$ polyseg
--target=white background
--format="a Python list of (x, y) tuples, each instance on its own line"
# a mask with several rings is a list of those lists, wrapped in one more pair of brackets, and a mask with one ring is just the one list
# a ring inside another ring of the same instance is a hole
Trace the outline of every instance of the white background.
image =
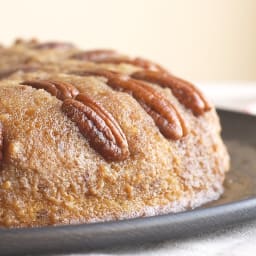
[(157, 61), (166, 66), (175, 73), (189, 80), (200, 81), (246, 80), (256, 80), (256, 0), (251, 0), (0, 0), (0, 41), (7, 43), (11, 42), (16, 36), (29, 38), (34, 36), (44, 40), (51, 39), (71, 41), (85, 48), (95, 48), (100, 47), (114, 48), (129, 54), (140, 55)]

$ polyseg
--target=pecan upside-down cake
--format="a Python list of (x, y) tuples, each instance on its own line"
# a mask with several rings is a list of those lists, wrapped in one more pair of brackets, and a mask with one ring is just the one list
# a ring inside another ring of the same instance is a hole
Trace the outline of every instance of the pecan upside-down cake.
[(214, 108), (194, 85), (175, 76), (162, 67), (150, 61), (139, 58), (131, 58), (111, 50), (99, 50), (83, 51), (67, 43), (28, 41), (18, 40), (10, 47), (0, 47), (0, 157), (1, 161), (0, 180), (0, 227), (26, 227), (78, 223), (87, 223), (155, 215), (186, 210), (218, 198), (223, 191), (223, 182), (229, 166), (229, 158), (225, 147), (220, 136), (220, 124)]

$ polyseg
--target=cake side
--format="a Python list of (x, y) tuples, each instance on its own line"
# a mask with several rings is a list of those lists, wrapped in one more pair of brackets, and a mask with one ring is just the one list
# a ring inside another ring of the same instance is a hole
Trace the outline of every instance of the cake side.
[[(213, 106), (207, 102), (196, 88), (189, 86), (180, 89), (184, 95), (191, 96), (190, 100), (184, 101), (173, 88), (166, 86), (170, 79), (169, 74), (158, 65), (118, 56), (108, 53), (99, 56), (102, 52), (81, 56), (81, 51), (73, 48), (50, 49), (46, 48), (32, 49), (25, 44), (19, 54), (38, 56), (31, 63), (38, 68), (31, 70), (19, 69), (2, 77), (0, 84), (0, 121), (3, 127), (3, 145), (0, 178), (0, 225), (6, 227), (21, 227), (93, 222), (155, 215), (170, 212), (177, 212), (196, 207), (206, 202), (217, 199), (223, 191), (223, 182), (229, 166), (228, 154), (220, 136), (220, 124)], [(74, 95), (65, 93), (57, 83), (74, 86), (78, 92)], [(76, 100), (77, 94), (84, 94), (91, 98), (84, 101)], [(93, 125), (90, 129), (80, 122), (81, 117)], [(11, 67), (7, 63), (0, 66), (6, 70)], [(159, 74), (167, 74), (162, 77), (155, 77)], [(79, 119), (73, 117), (79, 112)], [(102, 144), (104, 151), (97, 146)], [(39, 85), (35, 86), (35, 81), (39, 81)], [(58, 91), (54, 95), (53, 87)], [(76, 109), (81, 106), (81, 113)], [(94, 60), (88, 59), (92, 55)], [(20, 65), (19, 60), (15, 65)]]

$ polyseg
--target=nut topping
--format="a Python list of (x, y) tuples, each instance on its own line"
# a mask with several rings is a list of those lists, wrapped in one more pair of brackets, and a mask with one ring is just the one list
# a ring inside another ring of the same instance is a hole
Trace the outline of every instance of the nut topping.
[(122, 130), (112, 115), (99, 104), (84, 93), (79, 95), (74, 99), (67, 99), (63, 101), (62, 109), (72, 121), (76, 123), (80, 131), (83, 135), (88, 140), (90, 145), (104, 157), (105, 159), (118, 161), (125, 160), (129, 156), (129, 152), (128, 145), (126, 138)]
[(155, 83), (163, 87), (171, 88), (172, 92), (182, 104), (191, 109), (196, 116), (200, 115), (207, 111), (211, 109), (208, 103), (205, 99), (201, 92), (197, 89), (190, 83), (186, 81), (167, 73), (153, 71), (147, 70), (143, 70), (145, 71), (140, 71), (132, 74), (132, 78), (145, 81)]
[(71, 56), (71, 58), (77, 59), (79, 60), (90, 61), (98, 63), (105, 63), (118, 64), (125, 63), (140, 67), (144, 69), (151, 70), (163, 71), (166, 72), (164, 68), (157, 64), (145, 59), (141, 58), (132, 58), (126, 57), (121, 55), (115, 51), (102, 49), (103, 50), (99, 50), (85, 51), (77, 53)]
[(79, 92), (72, 84), (60, 81), (50, 80), (30, 80), (20, 83), (23, 85), (28, 85), (33, 87), (34, 88), (39, 89), (43, 89), (50, 93), (52, 95), (57, 97), (58, 99), (63, 100), (67, 99), (68, 98), (75, 98), (79, 93)]
[(157, 64), (145, 59), (141, 58), (137, 58), (119, 57), (107, 57), (99, 60), (93, 61), (99, 63), (104, 63), (119, 64), (124, 63), (129, 64), (140, 67), (147, 70), (152, 70), (166, 72), (164, 68)]
[(119, 90), (131, 93), (134, 97), (141, 105), (145, 110), (154, 120), (160, 131), (168, 138), (176, 140), (186, 135), (187, 133), (187, 129), (184, 121), (174, 106), (164, 96), (160, 94), (154, 89), (148, 85), (142, 82), (132, 79), (127, 76), (118, 75), (114, 72), (103, 70), (97, 70), (95, 71), (85, 71), (78, 74), (88, 76), (93, 75), (106, 77), (108, 79), (107, 84), (113, 88)]
[(56, 97), (60, 99), (61, 100), (67, 99), (68, 98), (72, 98), (76, 97), (79, 93), (78, 89), (71, 84), (66, 82), (51, 80), (48, 81), (53, 84), (57, 88), (58, 92)]
[(88, 61), (99, 62), (105, 59), (114, 57), (115, 56), (119, 56), (119, 55), (116, 51), (112, 50), (102, 49), (100, 50), (83, 51), (78, 53), (77, 53), (71, 56), (71, 58), (75, 59), (80, 60)]
[(83, 136), (87, 138), (91, 146), (100, 153), (108, 160), (125, 160), (129, 155), (128, 143), (124, 134), (120, 127), (112, 115), (96, 102), (90, 98), (85, 94), (79, 94), (79, 91), (71, 84), (65, 82), (52, 80), (33, 80), (29, 81), (24, 81), (21, 85), (28, 85), (38, 89), (44, 89), (52, 95), (57, 97), (58, 99), (63, 100), (62, 109), (72, 121), (76, 122)]

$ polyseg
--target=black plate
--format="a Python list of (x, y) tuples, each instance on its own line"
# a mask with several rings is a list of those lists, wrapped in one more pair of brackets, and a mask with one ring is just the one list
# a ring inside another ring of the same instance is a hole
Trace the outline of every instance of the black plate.
[(112, 222), (78, 225), (25, 229), (18, 229), (8, 230), (0, 229), (0, 255), (16, 255), (41, 253), (62, 253), (87, 251), (96, 248), (110, 247), (114, 245), (129, 244), (135, 244), (145, 242), (159, 241), (174, 238), (181, 238), (194, 235), (200, 232), (211, 231), (229, 225), (256, 218), (256, 138), (255, 133), (256, 121), (256, 117), (228, 111), (219, 110), (223, 131), (223, 136), (231, 154), (232, 162), (232, 168), (228, 175), (225, 186), (226, 187), (224, 195), (218, 200), (210, 204), (194, 210), (176, 214), (170, 214), (159, 216)]

